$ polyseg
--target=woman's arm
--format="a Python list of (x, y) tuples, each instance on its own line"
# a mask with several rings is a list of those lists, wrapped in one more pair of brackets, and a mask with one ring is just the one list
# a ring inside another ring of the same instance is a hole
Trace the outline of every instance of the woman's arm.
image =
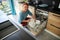
[(26, 20), (21, 21), (23, 22), (30, 22), (30, 19)]

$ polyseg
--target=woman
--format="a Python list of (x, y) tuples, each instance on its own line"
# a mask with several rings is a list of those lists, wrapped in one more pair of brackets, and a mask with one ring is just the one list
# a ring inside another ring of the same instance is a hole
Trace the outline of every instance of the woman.
[(23, 8), (21, 12), (19, 14), (19, 24), (20, 22), (23, 26), (27, 25), (27, 24), (30, 20), (30, 18), (27, 18), (28, 14), (34, 18), (35, 19), (36, 19), (34, 15), (28, 10), (29, 6), (27, 3), (23, 3), (22, 9)]

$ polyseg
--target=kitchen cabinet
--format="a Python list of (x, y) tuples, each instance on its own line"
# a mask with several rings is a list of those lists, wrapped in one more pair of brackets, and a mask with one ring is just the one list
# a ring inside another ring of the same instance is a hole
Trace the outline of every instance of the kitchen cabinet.
[(60, 36), (60, 15), (59, 15), (55, 13), (49, 12), (47, 25), (46, 29), (59, 36)]
[(32, 14), (35, 15), (35, 7), (33, 6), (29, 6), (29, 9)]

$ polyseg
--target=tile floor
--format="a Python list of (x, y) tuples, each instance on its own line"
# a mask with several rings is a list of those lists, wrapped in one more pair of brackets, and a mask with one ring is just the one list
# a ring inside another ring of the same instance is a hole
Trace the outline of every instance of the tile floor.
[(43, 31), (38, 37), (37, 35), (37, 40), (60, 40), (60, 39), (57, 38), (53, 36), (45, 31)]

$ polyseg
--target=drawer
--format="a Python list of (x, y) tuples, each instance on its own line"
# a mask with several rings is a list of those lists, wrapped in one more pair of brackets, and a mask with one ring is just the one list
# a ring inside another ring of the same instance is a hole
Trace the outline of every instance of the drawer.
[(57, 21), (53, 19), (50, 19), (49, 17), (48, 22), (49, 23), (50, 23), (54, 25), (59, 28), (60, 28), (60, 21), (57, 20)]
[(59, 17), (55, 16), (57, 14), (50, 13), (48, 19), (48, 23), (50, 23), (60, 28), (60, 15), (57, 16)]
[(49, 18), (60, 21), (60, 15), (53, 13), (49, 12), (49, 17), (47, 18)]
[(60, 36), (60, 29), (55, 27), (54, 25), (48, 23), (47, 26), (47, 30), (48, 30), (57, 35)]

